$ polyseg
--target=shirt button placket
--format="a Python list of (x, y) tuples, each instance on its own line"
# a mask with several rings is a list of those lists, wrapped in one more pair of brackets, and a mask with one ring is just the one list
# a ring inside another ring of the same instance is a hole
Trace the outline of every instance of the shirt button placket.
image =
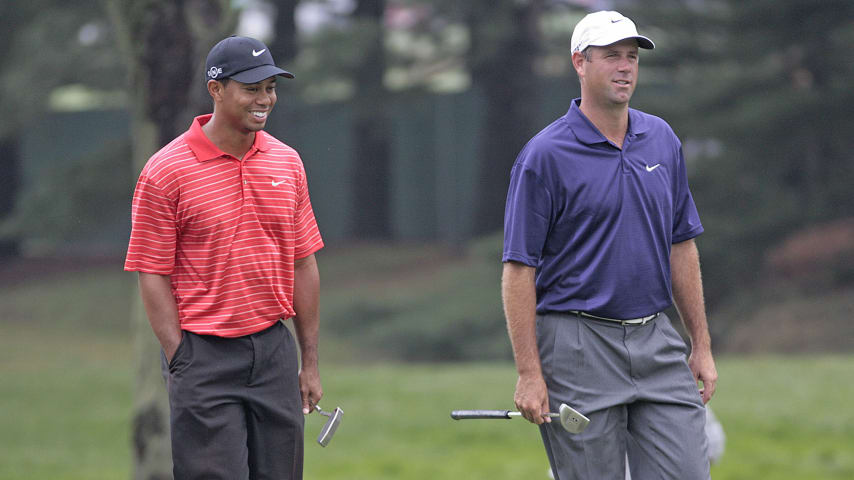
[(239, 164), (238, 170), (241, 186), (241, 196), (245, 203), (247, 196), (248, 181), (245, 175), (243, 162), (239, 160), (238, 166)]
[(621, 165), (622, 171), (625, 173), (631, 173), (631, 167), (630, 163), (627, 158), (626, 153), (630, 145), (635, 138), (634, 134), (627, 133), (624, 139), (622, 147), (620, 151)]
[(248, 206), (253, 207), (252, 195), (252, 191), (248, 186), (249, 183), (247, 178), (248, 174), (244, 170), (244, 166), (241, 162), (241, 177), (243, 180), (243, 193), (244, 203)]

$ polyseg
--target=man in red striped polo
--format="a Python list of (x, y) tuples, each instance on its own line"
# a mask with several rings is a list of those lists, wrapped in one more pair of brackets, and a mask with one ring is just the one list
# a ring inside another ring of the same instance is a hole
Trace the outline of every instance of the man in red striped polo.
[[(151, 326), (163, 349), (162, 359), (170, 403), (174, 475), (176, 479), (302, 479), (304, 415), (313, 411), (322, 394), (317, 355), (319, 275), (314, 253), (324, 246), (311, 207), (304, 167), (297, 152), (262, 130), (276, 101), (276, 77), (294, 78), (292, 74), (277, 67), (266, 45), (254, 39), (232, 36), (214, 45), (206, 60), (207, 89), (214, 102), (213, 114), (196, 117), (188, 130), (152, 156), (140, 174), (133, 199), (132, 231), (124, 270), (138, 272), (141, 295)], [(292, 317), (301, 353), (300, 369), (294, 339), (282, 322)]]

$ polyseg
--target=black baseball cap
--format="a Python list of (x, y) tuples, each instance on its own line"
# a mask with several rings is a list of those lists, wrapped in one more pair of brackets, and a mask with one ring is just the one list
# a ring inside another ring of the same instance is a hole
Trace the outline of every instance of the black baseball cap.
[(277, 75), (289, 78), (294, 78), (293, 74), (276, 66), (269, 50), (263, 42), (252, 38), (239, 36), (230, 36), (217, 43), (210, 51), (206, 60), (206, 81), (230, 78), (242, 83), (252, 84)]

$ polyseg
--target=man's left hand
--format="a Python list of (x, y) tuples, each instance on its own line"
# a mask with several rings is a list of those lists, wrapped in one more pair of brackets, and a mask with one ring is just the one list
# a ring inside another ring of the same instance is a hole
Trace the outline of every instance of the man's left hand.
[(715, 391), (717, 378), (717, 373), (714, 360), (710, 352), (692, 352), (688, 360), (689, 367), (696, 380), (702, 383), (702, 387), (699, 389), (704, 404), (708, 403)]
[(303, 414), (309, 414), (314, 411), (315, 407), (322, 397), (323, 393), (318, 370), (315, 368), (304, 369), (299, 372), (299, 384), (303, 407)]

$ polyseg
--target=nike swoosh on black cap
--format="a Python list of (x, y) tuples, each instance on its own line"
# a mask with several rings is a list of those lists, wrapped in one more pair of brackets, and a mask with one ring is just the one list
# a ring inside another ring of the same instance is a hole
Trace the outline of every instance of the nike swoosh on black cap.
[(210, 80), (221, 80), (225, 78), (229, 78), (242, 83), (253, 84), (277, 75), (288, 78), (294, 78), (293, 74), (276, 66), (270, 51), (264, 43), (254, 38), (239, 36), (230, 36), (217, 43), (210, 51), (206, 60), (206, 82)]

